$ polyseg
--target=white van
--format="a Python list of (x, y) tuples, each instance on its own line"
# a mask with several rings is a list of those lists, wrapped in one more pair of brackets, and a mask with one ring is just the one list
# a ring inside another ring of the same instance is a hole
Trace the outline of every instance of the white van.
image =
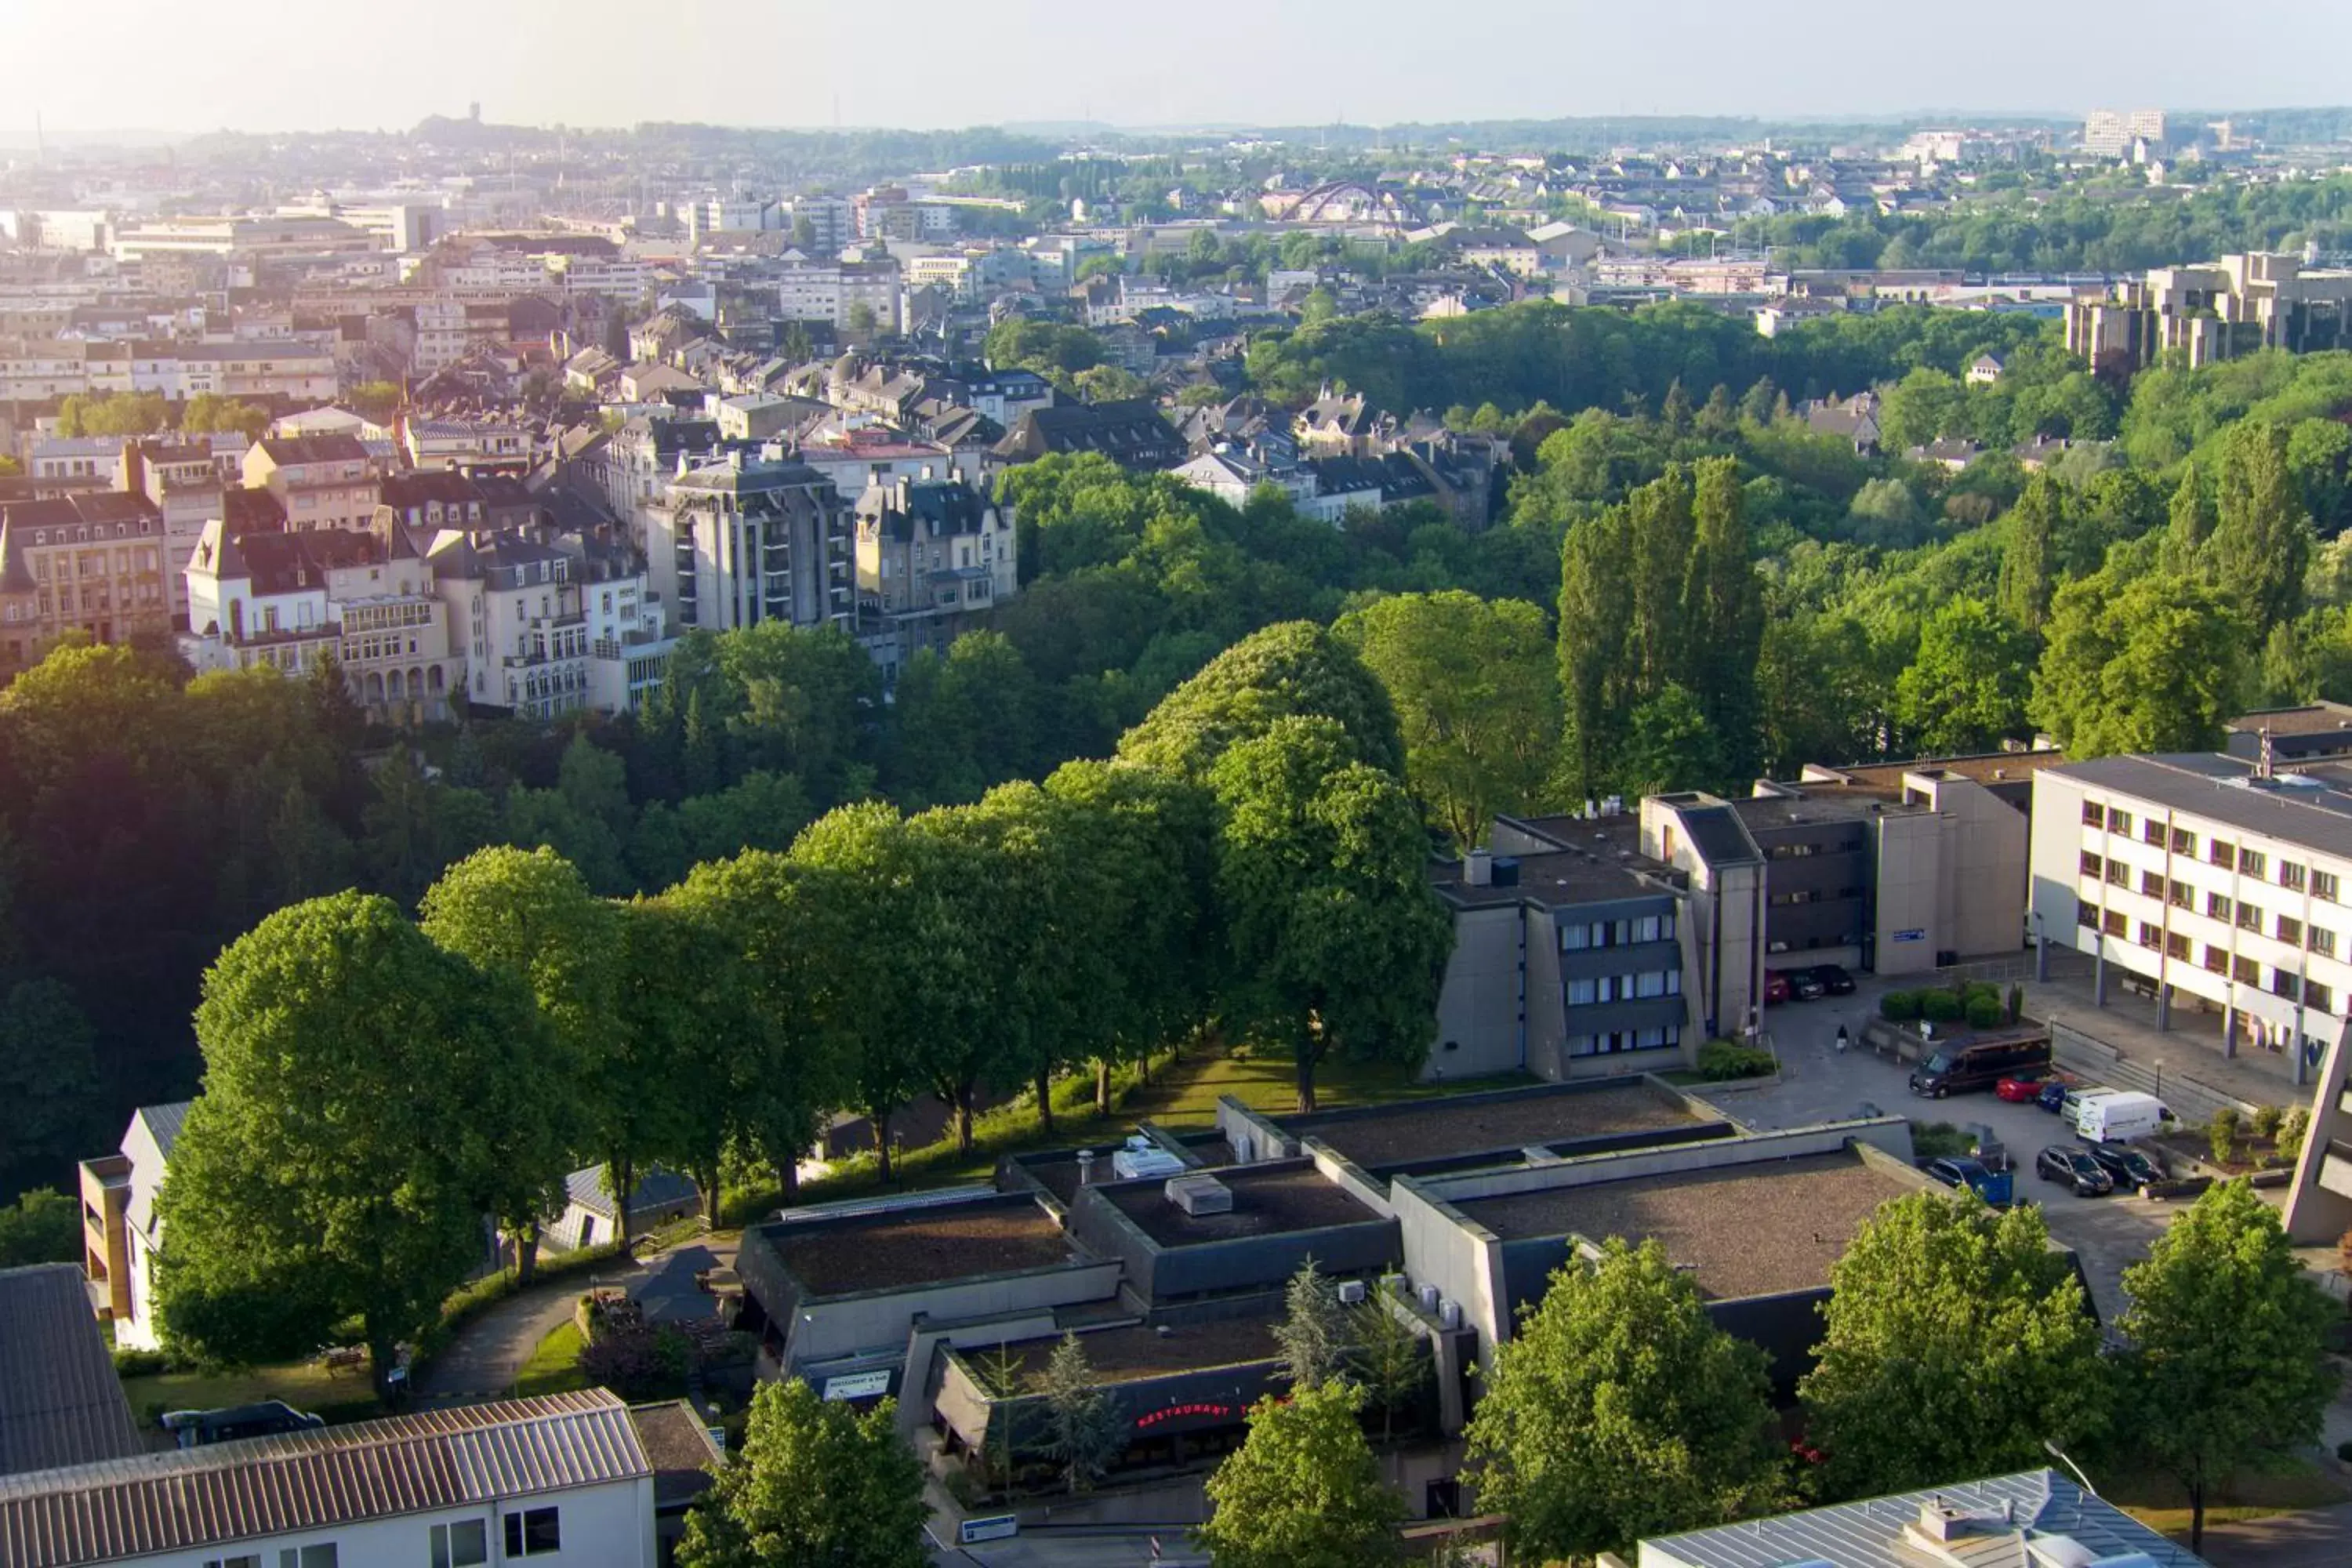
[(2125, 1092), (2106, 1086), (2088, 1085), (2070, 1089), (2064, 1095), (2060, 1107), (2061, 1120), (2070, 1127), (2077, 1126), (2084, 1106), (2097, 1100)]
[(2171, 1111), (2151, 1094), (2136, 1091), (2118, 1091), (2086, 1100), (2077, 1112), (2075, 1126), (2079, 1136), (2092, 1142), (2125, 1142), (2153, 1134), (2176, 1119)]

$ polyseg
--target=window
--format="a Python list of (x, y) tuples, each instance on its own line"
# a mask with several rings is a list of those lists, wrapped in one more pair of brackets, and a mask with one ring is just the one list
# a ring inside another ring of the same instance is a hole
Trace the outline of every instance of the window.
[(2140, 945), (2153, 949), (2161, 945), (2164, 933), (2161, 927), (2155, 923), (2143, 921), (2138, 923), (2137, 940)]
[(2133, 818), (2129, 813), (2119, 808), (2111, 808), (2108, 813), (2107, 826), (2110, 832), (2128, 837), (2133, 829)]
[(223, 1558), (205, 1560), (203, 1568), (261, 1568), (261, 1557), (257, 1553), (245, 1553), (226, 1556)]
[(2103, 827), (2105, 821), (2105, 815), (2103, 805), (2086, 801), (2082, 807), (2082, 820), (2084, 826), (2095, 827)]
[(1596, 1000), (1596, 983), (1591, 978), (1568, 980), (1565, 984), (1565, 1003), (1570, 1005), (1590, 1005)]
[(2331, 902), (2338, 900), (2338, 882), (2336, 874), (2315, 869), (2310, 876), (2310, 889), (2314, 897)]
[(2163, 823), (2154, 819), (2147, 819), (2143, 824), (2143, 841), (2150, 845), (2160, 847), (2166, 843), (2166, 832)]
[(2165, 878), (2159, 872), (2144, 870), (2141, 875), (2140, 890), (2143, 896), (2161, 900), (2166, 895), (2167, 886)]
[(2206, 912), (2210, 918), (2224, 922), (2230, 921), (2232, 917), (2232, 902), (2226, 895), (2208, 892)]
[(548, 1507), (505, 1514), (506, 1557), (510, 1558), (556, 1552), (561, 1549), (559, 1513), (557, 1508)]
[(338, 1549), (334, 1542), (309, 1544), (299, 1548), (282, 1548), (278, 1553), (278, 1568), (338, 1568)]
[(2249, 985), (2260, 985), (2260, 965), (2251, 958), (2240, 957), (2232, 961), (2232, 976), (2238, 983)]
[(2305, 886), (2305, 867), (2297, 863), (2282, 861), (2277, 868), (2277, 881), (2280, 886), (2299, 891)]
[(2300, 977), (2291, 972), (2273, 969), (2272, 989), (2276, 995), (2288, 1000), (2298, 1000), (2300, 996)]
[(2306, 981), (2304, 987), (2304, 1001), (2308, 1007), (2324, 1012), (2333, 1012), (2332, 993), (2328, 986), (2314, 982)]
[(2226, 973), (2230, 966), (2230, 956), (2226, 949), (2208, 943), (2203, 950), (2203, 967), (2208, 971), (2218, 973)]
[(2103, 917), (2103, 929), (2106, 934), (2121, 938), (2128, 934), (2128, 927), (2126, 916), (2119, 910), (2107, 910)]
[(2238, 868), (2242, 875), (2257, 879), (2266, 877), (2267, 856), (2263, 852), (2248, 848), (2242, 848), (2239, 853)]
[(2301, 946), (2303, 940), (2303, 928), (2300, 921), (2284, 915), (2276, 917), (2275, 932), (2276, 940), (2288, 944)]
[(2176, 826), (2170, 832), (2170, 846), (2172, 852), (2178, 855), (2193, 857), (2196, 846), (2195, 836), (2191, 830)]
[(2313, 926), (2307, 931), (2307, 946), (2311, 952), (2331, 958), (2335, 956), (2336, 949), (2335, 933), (2327, 929)]
[(487, 1524), (481, 1520), (469, 1520), (432, 1526), (430, 1568), (474, 1568), (488, 1562)]
[(2259, 932), (2264, 929), (2264, 911), (2251, 903), (2240, 902), (2237, 910), (2237, 924), (2241, 929)]
[(2083, 877), (2095, 879), (2103, 876), (2104, 865), (2101, 856), (2084, 850), (2080, 856), (2080, 870)]
[(2185, 962), (2192, 958), (2192, 947), (2189, 939), (2184, 934), (2174, 932), (2166, 935), (2164, 942), (2165, 951), (2168, 957)]
[(1580, 951), (1588, 948), (1590, 927), (1581, 921), (1563, 925), (1559, 928), (1562, 951)]
[(2174, 879), (2168, 886), (2168, 902), (2175, 907), (2184, 910), (2194, 910), (2194, 890), (2189, 884)]
[(2235, 846), (2219, 839), (2214, 839), (2210, 842), (2209, 858), (2211, 864), (2227, 868), (2233, 864), (2235, 859)]
[(2106, 881), (2119, 887), (2129, 887), (2129, 868), (2120, 860), (2110, 859), (2106, 864)]
[(2086, 928), (2096, 929), (2100, 921), (2100, 910), (2096, 905), (2086, 902), (2078, 902), (2077, 909), (2078, 924)]

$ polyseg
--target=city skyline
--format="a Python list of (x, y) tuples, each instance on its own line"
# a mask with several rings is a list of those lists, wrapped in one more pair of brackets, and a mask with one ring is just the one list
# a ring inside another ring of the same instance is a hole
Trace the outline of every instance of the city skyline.
[[(2087, 6), (1993, 0), (1957, 26), (1926, 15), (1890, 14), (1864, 30), (1759, 24), (1724, 0), (1694, 0), (1667, 28), (1647, 11), (1571, 3), (1543, 18), (1447, 39), (1448, 21), (1397, 0), (1364, 0), (1342, 32), (1319, 10), (1289, 4), (1253, 12), (1250, 36), (1220, 49), (1214, 70), (1170, 70), (1181, 39), (1164, 18), (1128, 12), (1090, 18), (1080, 37), (1055, 8), (1019, 0), (983, 18), (925, 0), (888, 13), (889, 32), (874, 32), (864, 14), (795, 0), (756, 10), (685, 0), (655, 16), (611, 0), (534, 1), (488, 9), (423, 0), (389, 28), (372, 13), (313, 13), (299, 32), (270, 33), (271, 12), (247, 3), (223, 7), (215, 24), (192, 30), (153, 0), (131, 0), (120, 21), (129, 36), (170, 29), (172, 50), (110, 54), (101, 72), (64, 69), (88, 49), (87, 17), (47, 0), (0, 4), (0, 30), (37, 86), (0, 119), (0, 144), (29, 146), (39, 131), (62, 142), (105, 134), (404, 129), (434, 113), (462, 117), (475, 102), (493, 122), (612, 127), (658, 120), (795, 127), (951, 129), (969, 125), (1088, 121), (1123, 127), (1406, 123), (1624, 115), (1716, 115), (1835, 119), (1950, 113), (2074, 115), (2096, 103), (2249, 109), (2329, 101), (2342, 92), (2329, 64), (2352, 44), (2352, 14), (2264, 4), (2241, 9), (2242, 25), (2294, 26), (2301, 47), (2209, 55), (2176, 47), (2196, 15), (2184, 0), (2157, 0), (2127, 28), (2105, 27), (2097, 57), (2032, 45), (2094, 15)], [(295, 50), (309, 58), (366, 58), (364, 72), (294, 72)], [(737, 63), (772, 59), (765, 74)]]

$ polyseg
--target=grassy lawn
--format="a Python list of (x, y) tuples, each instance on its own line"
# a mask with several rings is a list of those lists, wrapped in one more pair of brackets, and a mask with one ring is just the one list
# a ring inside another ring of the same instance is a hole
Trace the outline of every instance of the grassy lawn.
[(529, 1396), (571, 1391), (586, 1387), (586, 1381), (576, 1365), (584, 1343), (576, 1323), (566, 1320), (544, 1338), (517, 1376), (515, 1391), (519, 1395)]
[[(2332, 1505), (2347, 1500), (2347, 1493), (2338, 1481), (2312, 1466), (2284, 1473), (2242, 1475), (2208, 1500), (2207, 1526), (2260, 1519), (2284, 1512)], [(2127, 1472), (2098, 1478), (2103, 1497), (2157, 1531), (2186, 1540), (2191, 1514), (2179, 1483), (2158, 1472)]]
[(126, 1377), (121, 1382), (131, 1408), (142, 1428), (154, 1429), (159, 1414), (177, 1410), (218, 1408), (279, 1399), (298, 1409), (320, 1415), (331, 1423), (364, 1419), (379, 1414), (364, 1368), (341, 1370), (331, 1376), (315, 1362), (210, 1373), (178, 1371)]
[[(1123, 1123), (1146, 1119), (1181, 1129), (1213, 1127), (1219, 1097), (1230, 1094), (1255, 1110), (1288, 1114), (1296, 1106), (1296, 1070), (1288, 1058), (1202, 1051), (1169, 1067), (1150, 1085), (1131, 1089), (1118, 1120)], [(1401, 1068), (1384, 1064), (1363, 1065), (1341, 1061), (1323, 1063), (1315, 1076), (1318, 1108), (1326, 1110), (1435, 1097), (1447, 1093), (1522, 1087), (1539, 1081), (1528, 1073), (1429, 1083), (1419, 1082)]]

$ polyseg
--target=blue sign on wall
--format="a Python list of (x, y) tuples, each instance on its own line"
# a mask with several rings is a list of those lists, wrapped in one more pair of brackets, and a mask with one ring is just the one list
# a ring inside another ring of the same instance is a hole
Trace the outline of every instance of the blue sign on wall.
[(1920, 942), (1924, 940), (1927, 933), (1923, 929), (1911, 929), (1895, 931), (1892, 935), (1892, 940), (1898, 942)]

